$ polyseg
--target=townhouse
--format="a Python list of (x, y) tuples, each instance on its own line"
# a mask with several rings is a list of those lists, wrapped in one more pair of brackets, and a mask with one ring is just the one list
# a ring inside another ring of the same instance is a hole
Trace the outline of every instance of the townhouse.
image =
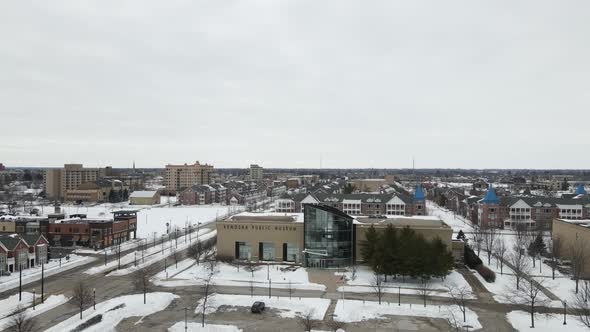
[(21, 236), (14, 234), (9, 235), (0, 235), (0, 276), (6, 272), (10, 273), (47, 263), (48, 259), (48, 248), (49, 242), (42, 234)]

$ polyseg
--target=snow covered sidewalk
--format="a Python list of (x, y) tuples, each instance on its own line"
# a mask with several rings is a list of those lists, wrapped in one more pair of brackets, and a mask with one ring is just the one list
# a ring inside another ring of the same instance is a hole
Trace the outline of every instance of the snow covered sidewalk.
[[(31, 318), (41, 314), (68, 302), (71, 298), (68, 298), (63, 295), (53, 295), (45, 299), (44, 303), (40, 303), (39, 298), (34, 310), (31, 305), (25, 312), (26, 317)], [(8, 328), (11, 322), (11, 317), (7, 317), (0, 320), (0, 331)], [(17, 304), (13, 304), (12, 311), (18, 308), (18, 301)], [(0, 308), (4, 308), (4, 304), (0, 304)], [(29, 306), (32, 302), (28, 302)]]
[(412, 316), (434, 318), (439, 318), (451, 321), (456, 320), (460, 326), (467, 324), (471, 325), (474, 330), (482, 328), (478, 318), (477, 314), (468, 308), (466, 308), (466, 323), (463, 323), (462, 313), (459, 307), (455, 305), (443, 305), (439, 306), (431, 305), (424, 306), (415, 304), (403, 304), (399, 306), (395, 303), (382, 302), (381, 306), (378, 302), (353, 300), (338, 300), (334, 313), (336, 320), (344, 322), (359, 322), (372, 319), (387, 319), (387, 315), (406, 316)]
[[(69, 260), (62, 258), (60, 268), (59, 259), (51, 259), (45, 266), (44, 276), (46, 278), (53, 275), (64, 272), (70, 269), (90, 263), (97, 259), (93, 257), (73, 255), (72, 253)], [(41, 279), (41, 273), (42, 269), (40, 265), (32, 268), (23, 270), (22, 273), (22, 284), (25, 285)], [(4, 276), (0, 277), (0, 292), (17, 287), (19, 284), (19, 272), (13, 273), (9, 276)]]
[[(205, 324), (203, 328), (201, 323), (188, 322), (187, 327), (188, 331), (195, 332), (242, 332), (243, 330), (236, 327), (237, 326), (231, 325)], [(178, 322), (168, 329), (169, 332), (186, 332), (185, 327), (185, 322)]]
[(179, 297), (171, 293), (156, 292), (147, 294), (147, 303), (143, 305), (143, 294), (129, 295), (115, 298), (96, 304), (96, 311), (91, 307), (83, 312), (83, 319), (79, 320), (79, 315), (77, 314), (45, 331), (48, 332), (55, 332), (70, 331), (83, 324), (91, 320), (94, 324), (88, 323), (90, 326), (83, 330), (86, 332), (104, 332), (115, 331), (116, 326), (124, 319), (130, 317), (142, 317), (147, 316), (167, 308), (174, 299)]
[(0, 318), (3, 318), (9, 315), (16, 309), (19, 304), (24, 307), (26, 307), (32, 303), (33, 294), (28, 292), (22, 292), (22, 299), (20, 302), (18, 293), (0, 301)]
[[(330, 303), (330, 299), (312, 298), (302, 298), (294, 297), (290, 300), (289, 297), (278, 297), (274, 296), (270, 298), (266, 296), (260, 296), (256, 295), (252, 297), (247, 295), (217, 294), (213, 294), (208, 297), (206, 313), (212, 313), (218, 311), (220, 307), (229, 307), (229, 310), (235, 310), (230, 307), (245, 307), (249, 309), (255, 301), (260, 301), (264, 302), (266, 306), (266, 310), (278, 310), (281, 318), (293, 318), (304, 315), (308, 313), (312, 313), (312, 319), (317, 320), (323, 320)], [(200, 299), (195, 313), (201, 313), (203, 301), (203, 299)]]
[[(296, 266), (294, 271), (289, 269), (295, 267), (290, 265), (255, 265), (256, 270), (252, 273), (245, 265), (239, 266), (239, 272), (237, 266), (224, 263), (219, 263), (216, 268), (218, 272), (213, 276), (213, 285), (220, 286), (263, 287), (267, 288), (269, 284), (268, 277), (270, 277), (272, 288), (276, 288), (287, 289), (287, 288), (325, 291), (325, 285), (311, 283), (308, 278), (308, 274), (305, 268)], [(191, 259), (180, 262), (178, 271), (169, 269), (168, 274), (168, 280), (165, 272), (160, 272), (153, 278), (152, 282), (158, 286), (169, 287), (177, 287), (198, 285), (202, 285), (205, 278), (209, 274), (208, 264), (202, 263), (198, 265), (194, 265), (183, 271), (181, 271), (195, 261)]]

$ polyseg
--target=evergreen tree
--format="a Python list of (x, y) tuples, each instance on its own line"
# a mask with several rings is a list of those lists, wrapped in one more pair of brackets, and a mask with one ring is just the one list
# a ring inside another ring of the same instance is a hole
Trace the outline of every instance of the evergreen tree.
[(115, 192), (114, 190), (110, 190), (109, 193), (108, 197), (108, 201), (111, 203), (115, 203), (116, 202), (115, 199)]
[(395, 275), (398, 273), (398, 269), (397, 269), (399, 261), (397, 256), (398, 254), (398, 250), (397, 231), (392, 225), (388, 225), (384, 232), (382, 233), (380, 241), (383, 244), (379, 247), (383, 248), (383, 252), (378, 255), (383, 256), (382, 264), (383, 268), (383, 274), (385, 274), (385, 281), (387, 281), (387, 275)]
[(462, 230), (461, 229), (457, 235), (456, 239), (459, 240), (465, 240), (466, 238), (466, 236)]
[(376, 247), (379, 239), (379, 235), (372, 224), (365, 234), (365, 240), (361, 241), (360, 246), (361, 244), (361, 256), (365, 262), (372, 266), (371, 263), (374, 257), (376, 251)]
[(122, 200), (125, 201), (129, 199), (129, 193), (127, 188), (126, 187), (123, 191)]

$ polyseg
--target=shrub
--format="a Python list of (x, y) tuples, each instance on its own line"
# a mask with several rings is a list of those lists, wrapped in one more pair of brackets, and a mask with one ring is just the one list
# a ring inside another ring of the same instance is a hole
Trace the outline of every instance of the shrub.
[(483, 264), (482, 260), (477, 256), (471, 247), (465, 245), (464, 256), (465, 263), (469, 268), (473, 269), (477, 269), (477, 267)]
[(102, 315), (100, 314), (91, 318), (85, 322), (76, 327), (75, 329), (71, 330), (71, 332), (79, 332), (84, 330), (102, 321)]
[(495, 282), (496, 278), (496, 276), (495, 272), (490, 269), (482, 264), (480, 264), (475, 268), (478, 273), (489, 283), (491, 283)]

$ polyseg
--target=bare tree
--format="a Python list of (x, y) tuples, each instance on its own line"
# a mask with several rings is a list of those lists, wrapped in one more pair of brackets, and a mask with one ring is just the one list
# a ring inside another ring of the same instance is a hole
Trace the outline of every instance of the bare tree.
[(346, 324), (344, 322), (338, 321), (334, 319), (334, 316), (332, 316), (326, 323), (326, 324), (330, 330), (330, 331), (337, 332), (343, 330), (344, 330)]
[(584, 292), (580, 292), (575, 294), (575, 298), (573, 306), (574, 311), (577, 319), (588, 328), (590, 328), (590, 303), (588, 302), (588, 298)]
[(587, 264), (590, 257), (589, 255), (589, 251), (587, 247), (587, 242), (580, 237), (575, 240), (570, 246), (570, 254), (571, 258), (572, 274), (576, 283), (575, 293), (577, 294), (579, 290), (579, 281), (585, 273), (585, 268)]
[(303, 314), (304, 315), (298, 316), (298, 321), (300, 325), (305, 329), (303, 330), (309, 332), (320, 324), (315, 320), (313, 318), (315, 311), (314, 309), (311, 309), (307, 311)]
[(376, 272), (374, 272), (373, 280), (371, 285), (378, 299), (379, 304), (381, 304), (384, 288), (384, 279), (382, 275)]
[(82, 313), (86, 305), (92, 304), (93, 296), (91, 289), (81, 280), (74, 286), (73, 292), (74, 292), (72, 300), (76, 303), (77, 307), (78, 305), (80, 315), (80, 319), (82, 319)]
[(484, 229), (480, 226), (475, 226), (474, 229), (473, 234), (472, 232), (474, 246), (476, 250), (477, 256), (479, 256), (482, 248), (483, 237)]
[(425, 308), (426, 306), (426, 302), (427, 296), (431, 294), (432, 292), (432, 287), (431, 282), (429, 278), (425, 276), (424, 276), (420, 279), (420, 283), (418, 292), (423, 298), (423, 303)]
[(135, 280), (138, 287), (142, 290), (143, 294), (143, 303), (146, 304), (146, 294), (149, 288), (149, 277), (148, 273), (145, 269), (141, 269), (137, 271), (137, 279)]
[(446, 287), (453, 301), (459, 308), (463, 315), (463, 322), (466, 322), (466, 310), (467, 302), (473, 295), (471, 288), (467, 286), (462, 286), (460, 287), (454, 284), (450, 284), (446, 286)]
[(544, 280), (540, 278), (537, 279), (531, 276), (527, 282), (523, 282), (515, 289), (511, 288), (512, 291), (510, 295), (509, 301), (514, 304), (528, 306), (531, 319), (531, 327), (534, 328), (535, 309), (540, 306), (545, 306), (550, 304), (550, 300), (543, 294), (542, 289)]
[(462, 330), (462, 325), (463, 325), (457, 317), (454, 311), (452, 310), (448, 310), (448, 312), (447, 321), (451, 328), (451, 331), (457, 332), (461, 332)]
[(517, 236), (516, 243), (513, 248), (513, 252), (509, 255), (509, 262), (512, 266), (516, 280), (516, 288), (519, 289), (521, 283), (521, 279), (525, 277), (529, 269), (529, 264), (525, 254), (525, 250), (522, 246), (522, 241), (524, 241), (524, 238), (518, 238)]
[(488, 265), (492, 264), (491, 263), (491, 259), (493, 252), (498, 233), (497, 229), (493, 227), (486, 227), (483, 232), (482, 236), (482, 240), (484, 248), (487, 253), (488, 261)]
[(244, 268), (246, 271), (251, 272), (251, 276), (253, 279), (254, 275), (254, 272), (260, 270), (261, 268), (260, 266), (256, 264), (252, 261), (247, 261)]
[(254, 282), (252, 277), (249, 282), (250, 291), (251, 295), (252, 298), (253, 296), (254, 286)]
[(561, 246), (562, 248), (561, 240), (559, 237), (555, 237), (549, 243), (549, 252), (551, 260), (552, 278), (554, 281), (555, 279), (555, 272), (557, 268), (558, 263), (558, 259), (560, 259), (561, 255)]
[(35, 324), (35, 320), (26, 313), (26, 309), (19, 305), (14, 311), (10, 317), (8, 323), (6, 331), (25, 332), (33, 332)]
[(208, 304), (209, 295), (210, 295), (212, 287), (212, 282), (213, 278), (218, 272), (217, 266), (218, 260), (209, 260), (207, 268), (207, 276), (203, 280), (203, 295), (202, 304), (200, 305), (202, 312), (202, 328), (205, 324), (205, 317), (207, 309), (211, 307)]
[(198, 241), (195, 242), (195, 243), (190, 246), (188, 251), (188, 255), (196, 261), (196, 262), (198, 266), (204, 250), (202, 242)]
[(500, 267), (501, 274), (503, 274), (503, 268), (504, 262), (507, 257), (507, 249), (506, 243), (504, 239), (500, 237), (496, 242), (495, 247), (495, 254), (499, 263)]

